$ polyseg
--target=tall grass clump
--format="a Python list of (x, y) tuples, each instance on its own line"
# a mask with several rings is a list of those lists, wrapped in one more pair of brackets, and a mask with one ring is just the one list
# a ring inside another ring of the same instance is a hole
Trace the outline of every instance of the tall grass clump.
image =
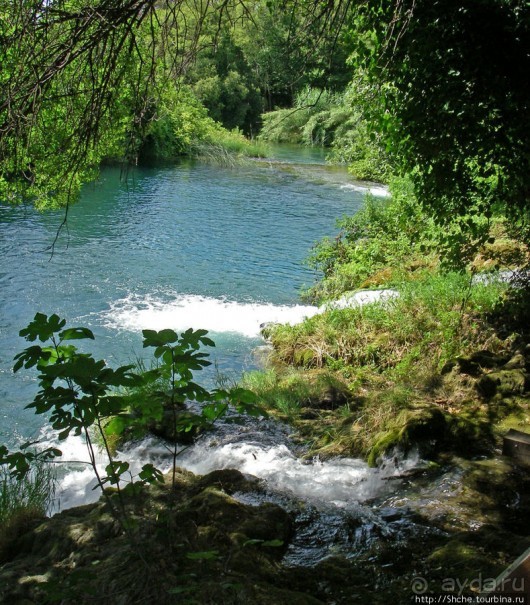
[(273, 329), (270, 338), (274, 348), (273, 359), (283, 364), (314, 368), (343, 366), (353, 368), (370, 367), (373, 371), (382, 372), (392, 369), (408, 370), (417, 363), (423, 366), (426, 362), (437, 368), (454, 355), (463, 354), (475, 347), (496, 346), (494, 331), (486, 321), (486, 314), (493, 310), (506, 286), (499, 282), (492, 284), (471, 284), (470, 277), (462, 274), (442, 274), (435, 274), (416, 282), (405, 283), (400, 287), (398, 296), (384, 302), (346, 309), (330, 309), (295, 326), (283, 325)]
[(302, 407), (319, 407), (323, 402), (332, 405), (338, 401), (346, 400), (348, 387), (343, 380), (329, 371), (323, 371), (305, 372), (292, 367), (281, 370), (272, 368), (264, 371), (254, 371), (244, 374), (240, 382), (241, 386), (255, 393), (259, 403), (269, 410), (276, 411), (283, 415), (286, 419), (292, 421), (297, 419)]
[(512, 342), (499, 335), (490, 319), (502, 303), (507, 285), (499, 281), (487, 284), (473, 282), (471, 276), (457, 273), (443, 274), (435, 273), (419, 281), (405, 283), (398, 290), (398, 296), (383, 302), (353, 308), (331, 309), (294, 326), (283, 325), (274, 328), (269, 336), (273, 346), (272, 362), (279, 368), (287, 366), (309, 374), (319, 371), (329, 372), (348, 386), (342, 415), (321, 410), (311, 432), (314, 450), (322, 454), (361, 455), (373, 465), (387, 451), (396, 447), (406, 449), (415, 443), (446, 443), (450, 447), (461, 447), (471, 435), (474, 444), (483, 444), (491, 429), (471, 387), (461, 386), (457, 377), (452, 387), (456, 392), (447, 393), (448, 383), (443, 370), (452, 361), (482, 350), (501, 355), (508, 351)]
[(200, 160), (219, 165), (228, 166), (237, 166), (247, 158), (263, 158), (269, 155), (269, 149), (266, 143), (262, 141), (252, 140), (247, 139), (239, 130), (229, 131), (219, 126), (212, 129), (203, 139), (197, 140), (191, 145), (190, 155)]
[(0, 467), (0, 559), (2, 559), (5, 552), (11, 542), (18, 537), (29, 521), (44, 517), (50, 512), (55, 497), (56, 477), (50, 465), (42, 462), (36, 464), (28, 475), (23, 478), (15, 479), (10, 473), (6, 467)]

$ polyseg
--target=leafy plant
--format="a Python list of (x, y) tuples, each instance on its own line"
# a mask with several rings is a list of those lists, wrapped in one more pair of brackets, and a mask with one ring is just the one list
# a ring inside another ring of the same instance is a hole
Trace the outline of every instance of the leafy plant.
[(341, 230), (335, 239), (326, 238), (314, 246), (308, 262), (311, 267), (323, 272), (324, 278), (305, 294), (309, 299), (319, 301), (337, 298), (345, 292), (365, 288), (393, 285), (412, 279), (416, 280), (426, 271), (438, 265), (436, 246), (441, 231), (421, 208), (412, 191), (410, 180), (396, 178), (391, 181), (391, 198), (376, 198), (368, 196), (362, 209), (353, 216), (345, 216), (337, 222)]
[[(177, 434), (191, 431), (195, 427), (209, 426), (226, 413), (231, 404), (238, 412), (261, 414), (251, 393), (239, 388), (209, 391), (193, 381), (193, 372), (210, 364), (200, 347), (214, 345), (203, 330), (188, 330), (179, 335), (174, 330), (144, 331), (144, 347), (152, 347), (158, 364), (154, 369), (135, 374), (132, 365), (121, 366), (115, 369), (108, 367), (104, 360), (95, 360), (90, 353), (80, 352), (72, 342), (79, 340), (94, 340), (94, 334), (86, 327), (65, 328), (66, 321), (54, 314), (49, 317), (37, 312), (33, 321), (19, 333), (28, 341), (45, 343), (30, 346), (16, 356), (14, 372), (35, 367), (39, 371), (38, 380), (40, 389), (33, 402), (26, 406), (39, 414), (47, 414), (52, 427), (57, 430), (59, 439), (64, 440), (71, 434), (82, 435), (86, 442), (91, 467), (113, 513), (123, 528), (127, 530), (127, 519), (123, 502), (123, 493), (136, 493), (145, 485), (163, 481), (162, 472), (151, 464), (145, 464), (137, 476), (133, 477), (128, 462), (115, 458), (108, 440), (108, 434), (120, 434), (128, 428), (133, 431), (168, 414), (176, 440), (171, 450), (173, 458), (173, 489), (175, 486), (176, 461), (179, 451)], [(6, 464), (19, 480), (26, 475), (35, 460), (46, 460), (62, 455), (58, 448), (49, 448), (37, 453), (27, 450), (33, 444), (23, 444), (20, 452), (9, 452), (5, 446), (0, 446), (0, 464)], [(130, 409), (131, 398), (126, 391), (150, 384), (156, 385), (154, 396)], [(94, 431), (102, 444), (107, 457), (105, 474), (101, 473), (96, 463)], [(188, 399), (201, 403), (200, 414), (178, 414)], [(120, 510), (116, 509), (105, 486), (113, 486), (117, 492)], [(167, 389), (157, 388), (166, 383)]]

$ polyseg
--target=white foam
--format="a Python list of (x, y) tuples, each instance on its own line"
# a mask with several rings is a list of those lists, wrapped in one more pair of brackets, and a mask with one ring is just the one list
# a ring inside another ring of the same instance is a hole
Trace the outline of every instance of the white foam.
[[(215, 470), (233, 468), (264, 480), (268, 487), (273, 491), (310, 502), (317, 506), (328, 505), (344, 509), (377, 496), (389, 486), (387, 479), (417, 465), (419, 460), (417, 453), (404, 460), (399, 460), (393, 455), (378, 469), (370, 468), (363, 460), (350, 458), (339, 458), (322, 461), (317, 459), (306, 461), (299, 458), (284, 444), (266, 444), (242, 441), (219, 444), (215, 437), (211, 441), (198, 443), (186, 449), (177, 457), (177, 465), (198, 474), (206, 474)], [(59, 459), (56, 498), (51, 512), (55, 513), (72, 507), (97, 501), (101, 495), (93, 469), (88, 463), (89, 457), (85, 441), (81, 436), (71, 436), (59, 443), (55, 432), (48, 430), (42, 445), (52, 445), (60, 448), (64, 455)], [(164, 473), (170, 472), (172, 461), (171, 453), (162, 440), (150, 436), (139, 443), (132, 444), (117, 453), (116, 458), (129, 463), (131, 475), (136, 476), (144, 464), (151, 463)], [(96, 450), (97, 469), (101, 476), (105, 476), (106, 456), (100, 451)], [(131, 478), (126, 474), (123, 479), (128, 482)]]
[(350, 183), (339, 186), (342, 190), (350, 190), (363, 193), (370, 194), (376, 197), (391, 197), (391, 194), (387, 187), (382, 185), (378, 186), (372, 185), (358, 185)]
[(250, 338), (259, 336), (261, 325), (269, 323), (275, 323), (295, 325), (306, 319), (331, 309), (341, 309), (387, 301), (398, 296), (398, 291), (387, 289), (381, 290), (365, 290), (347, 294), (337, 300), (326, 303), (320, 307), (308, 305), (275, 305), (271, 303), (245, 303), (195, 295), (177, 295), (167, 300), (149, 296), (144, 298), (134, 295), (113, 302), (108, 311), (103, 312), (102, 316), (106, 326), (112, 329), (125, 330), (139, 332), (143, 329), (160, 330), (170, 328), (175, 330), (196, 329), (204, 329), (216, 333), (237, 333)]
[(382, 289), (380, 290), (363, 290), (353, 293), (349, 293), (334, 301), (331, 301), (322, 306), (322, 310), (353, 308), (363, 305), (389, 301), (399, 296), (399, 294), (396, 290), (388, 289)]
[(171, 300), (163, 300), (152, 297), (142, 298), (132, 295), (123, 299), (115, 301), (104, 315), (104, 320), (107, 326), (116, 329), (135, 331), (146, 329), (160, 330), (168, 328), (183, 330), (190, 328), (206, 330), (219, 333), (229, 332), (238, 333), (248, 337), (255, 337), (260, 335), (260, 325), (264, 323), (282, 323), (295, 324), (318, 313), (318, 307), (299, 305), (276, 305), (269, 303), (244, 303), (216, 298), (193, 295), (175, 295)]
[(197, 445), (183, 453), (178, 460), (179, 465), (197, 474), (205, 474), (214, 470), (233, 468), (264, 480), (269, 488), (275, 491), (305, 500), (317, 505), (325, 504), (343, 508), (371, 499), (388, 487), (388, 477), (396, 476), (406, 467), (417, 465), (417, 460), (413, 458), (401, 464), (399, 469), (393, 464), (388, 464), (381, 469), (373, 469), (360, 459), (340, 458), (323, 461), (318, 460), (306, 461), (296, 457), (284, 444), (269, 446), (253, 443), (238, 442), (226, 444), (221, 446)]
[[(65, 440), (59, 441), (56, 432), (48, 428), (43, 431), (43, 438), (41, 442), (43, 447), (54, 447), (62, 450), (62, 456), (56, 459), (57, 465), (57, 482), (54, 501), (50, 512), (53, 514), (62, 510), (89, 503), (95, 502), (101, 497), (101, 490), (98, 486), (94, 470), (90, 463), (90, 458), (85, 440), (82, 436), (76, 436), (72, 434)], [(116, 459), (128, 462), (130, 466), (130, 472), (134, 478), (145, 463), (152, 463), (164, 473), (170, 469), (169, 452), (160, 442), (153, 439), (146, 439), (140, 443), (129, 446), (122, 451), (117, 452)], [(106, 476), (105, 467), (108, 463), (107, 456), (95, 445), (94, 450), (97, 470), (101, 477)], [(124, 474), (124, 483), (130, 480), (130, 474)]]

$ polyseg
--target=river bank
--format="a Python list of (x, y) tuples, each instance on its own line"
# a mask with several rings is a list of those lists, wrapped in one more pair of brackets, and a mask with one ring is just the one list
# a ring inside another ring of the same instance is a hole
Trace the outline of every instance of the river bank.
[[(128, 518), (134, 522), (125, 536), (104, 501), (68, 510), (50, 519), (25, 519), (7, 543), (4, 539), (0, 554), (0, 598), (7, 603), (91, 603), (95, 598), (110, 603), (142, 603), (147, 599), (159, 603), (233, 604), (253, 602), (265, 605), (316, 604), (409, 603), (416, 595), (443, 595), (456, 598), (489, 589), (496, 575), (530, 545), (525, 519), (530, 512), (530, 488), (528, 475), (507, 463), (485, 461), (470, 463), (462, 460), (434, 473), (424, 473), (408, 479), (399, 493), (374, 500), (365, 512), (352, 510), (340, 528), (334, 526), (331, 511), (311, 509), (296, 501), (273, 502), (262, 482), (233, 470), (215, 471), (202, 477), (179, 471), (174, 492), (169, 485), (153, 488), (126, 504)], [(292, 542), (305, 532), (307, 540), (317, 543), (319, 537), (335, 533), (336, 545), (312, 565), (295, 563), (286, 556)], [(321, 516), (320, 523), (311, 535), (311, 517)], [(349, 550), (344, 548), (344, 540), (350, 540)]]
[(398, 183), (390, 200), (371, 198), (360, 212), (340, 220), (341, 232), (334, 240), (325, 239), (313, 249), (312, 264), (324, 274), (306, 293), (306, 298), (321, 305), (322, 311), (294, 325), (268, 325), (263, 332), (270, 345), (267, 369), (243, 376), (242, 385), (254, 391), (269, 411), (296, 426), (312, 454), (361, 456), (373, 465), (396, 448), (406, 452), (417, 446), (422, 456), (436, 460), (437, 455), (449, 453), (466, 456), (491, 455), (499, 445), (499, 437), (510, 428), (529, 429), (530, 337), (528, 330), (528, 283), (526, 270), (530, 257), (526, 244), (509, 233), (509, 226), (500, 217), (492, 221), (486, 244), (469, 243), (468, 252), (460, 257), (459, 272), (450, 266), (441, 246), (446, 233), (425, 214), (405, 184)]
[[(204, 480), (179, 471), (178, 497), (160, 486), (130, 504), (135, 540), (146, 547), (129, 556), (130, 543), (101, 502), (62, 513), (47, 521), (27, 517), (3, 543), (2, 578), (7, 599), (38, 603), (59, 599), (77, 603), (87, 587), (111, 602), (140, 602), (145, 598), (171, 603), (272, 603), (340, 603), (409, 603), (419, 577), (425, 594), (440, 593), (451, 579), (456, 595), (462, 586), (472, 595), (481, 579), (494, 577), (528, 546), (527, 516), (529, 487), (527, 475), (506, 461), (496, 460), (496, 425), (526, 427), (528, 368), (524, 306), (502, 281), (490, 279), (472, 283), (469, 276), (437, 273), (438, 261), (432, 248), (423, 253), (411, 238), (417, 226), (405, 231), (388, 200), (368, 206), (372, 214), (394, 229), (385, 239), (378, 230), (354, 249), (365, 256), (360, 264), (343, 232), (319, 257), (329, 263), (324, 280), (308, 296), (332, 300), (361, 287), (385, 287), (399, 292), (379, 306), (327, 309), (302, 323), (294, 288), (281, 285), (301, 282), (300, 274), (294, 279), (283, 247), (287, 231), (274, 238), (285, 199), (271, 205), (270, 193), (282, 177), (290, 192), (300, 189), (299, 175), (266, 170), (258, 178), (272, 188), (243, 206), (225, 195), (211, 201), (217, 209), (231, 210), (229, 225), (247, 225), (241, 231), (219, 230), (225, 244), (227, 232), (237, 251), (246, 240), (245, 256), (230, 258), (211, 243), (220, 212), (208, 214), (209, 254), (201, 257), (201, 245), (185, 240), (196, 221), (193, 204), (180, 206), (178, 218), (190, 217), (189, 226), (179, 226), (178, 238), (165, 237), (163, 226), (175, 202), (159, 198), (154, 225), (150, 225), (152, 194), (143, 180), (133, 204), (118, 197), (109, 222), (100, 221), (98, 235), (85, 231), (90, 215), (71, 225), (77, 253), (101, 254), (121, 270), (119, 282), (101, 298), (99, 256), (85, 264), (81, 288), (72, 268), (70, 290), (90, 294), (70, 317), (88, 319), (98, 336), (95, 352), (109, 358), (109, 342), (122, 349), (124, 335), (142, 328), (187, 327), (186, 322), (206, 317), (224, 337), (222, 352), (236, 349), (233, 331), (239, 329), (248, 349), (263, 344), (258, 335), (260, 319), (273, 323), (292, 320), (292, 324), (272, 328), (273, 365), (256, 391), (270, 411), (289, 422), (296, 439), (278, 441), (268, 425), (212, 437), (206, 448), (188, 449), (186, 464), (199, 475), (212, 473), (209, 462), (225, 470)], [(300, 208), (309, 209), (309, 223), (321, 215), (333, 187), (304, 181), (304, 191), (288, 212), (290, 234), (298, 233)], [(160, 263), (175, 246), (192, 263), (214, 268), (210, 274), (192, 271), (193, 287), (204, 286), (209, 290), (185, 291), (190, 270), (185, 262)], [(158, 197), (176, 182), (172, 174), (156, 181)], [(195, 191), (198, 172), (188, 170), (186, 193)], [(181, 290), (160, 291), (160, 281), (176, 279)], [(133, 277), (129, 270), (147, 254), (151, 262)], [(116, 226), (131, 235), (121, 255)], [(258, 232), (248, 233), (248, 222), (235, 220), (243, 210)], [(499, 256), (485, 249), (482, 264), (498, 262)], [(235, 296), (223, 297), (227, 283), (235, 285)], [(159, 583), (129, 581), (137, 577), (158, 578)], [(232, 174), (220, 183), (225, 187), (242, 176)], [(253, 299), (248, 296), (249, 279), (257, 284)], [(44, 284), (55, 298), (54, 278)], [(299, 205), (318, 194), (315, 206)], [(120, 207), (131, 213), (124, 224)], [(239, 464), (244, 477), (229, 470)], [(377, 466), (370, 470), (359, 456)], [(336, 251), (345, 263), (334, 263)], [(248, 250), (258, 254), (248, 263)], [(38, 283), (27, 275), (23, 283)], [(103, 204), (92, 206), (97, 215)], [(260, 482), (247, 475), (264, 476)]]

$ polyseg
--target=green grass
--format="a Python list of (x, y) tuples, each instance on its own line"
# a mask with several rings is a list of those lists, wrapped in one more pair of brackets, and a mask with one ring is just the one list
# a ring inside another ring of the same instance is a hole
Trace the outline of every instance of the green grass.
[(476, 285), (469, 288), (469, 277), (459, 274), (435, 274), (421, 281), (403, 284), (399, 289), (399, 296), (383, 303), (348, 309), (333, 309), (313, 317), (295, 326), (283, 325), (273, 329), (270, 338), (274, 348), (273, 360), (299, 367), (317, 368), (330, 367), (337, 370), (337, 364), (358, 368), (367, 367), (379, 372), (393, 368), (404, 375), (417, 361), (422, 364), (426, 358), (431, 367), (436, 368), (456, 354), (465, 354), (472, 347), (498, 347), (493, 330), (484, 320), (485, 313), (492, 311), (505, 289), (504, 284)]
[(441, 231), (423, 211), (414, 196), (411, 183), (408, 179), (396, 178), (389, 183), (391, 198), (375, 198), (367, 195), (363, 208), (354, 215), (344, 217), (338, 221), (339, 235), (333, 239), (326, 238), (314, 246), (308, 260), (309, 266), (322, 272), (323, 276), (306, 294), (306, 298), (319, 302), (336, 298), (346, 292), (362, 288), (397, 285), (406, 281), (419, 280), (436, 269), (440, 265), (435, 243)]
[[(348, 309), (330, 310), (294, 326), (283, 325), (273, 328), (269, 337), (273, 345), (272, 362), (275, 368), (246, 378), (245, 386), (258, 393), (267, 406), (279, 410), (309, 438), (320, 453), (361, 455), (374, 464), (384, 452), (395, 447), (406, 449), (419, 440), (445, 442), (455, 449), (469, 440), (481, 447), (490, 435), (487, 411), (477, 403), (477, 393), (455, 379), (454, 384), (448, 384), (449, 378), (442, 376), (441, 370), (448, 361), (484, 349), (496, 355), (505, 352), (512, 342), (501, 339), (489, 319), (502, 303), (507, 285), (500, 283), (471, 285), (470, 275), (434, 273), (420, 281), (405, 282), (399, 289), (399, 296), (383, 303)], [(340, 384), (345, 398), (338, 406), (323, 406), (323, 377), (330, 383)], [(316, 418), (308, 424), (306, 408), (311, 408)], [(446, 408), (440, 407), (439, 401), (452, 401)]]
[(318, 407), (324, 404), (333, 406), (335, 400), (345, 399), (348, 392), (348, 387), (344, 381), (329, 371), (303, 372), (292, 367), (282, 371), (271, 369), (264, 371), (255, 371), (247, 373), (241, 379), (241, 386), (254, 392), (258, 397), (259, 403), (269, 410), (279, 412), (286, 420), (294, 421), (300, 416), (300, 412), (303, 407)]
[[(256, 391), (268, 407), (280, 411), (312, 446), (314, 452), (331, 455), (360, 455), (373, 464), (394, 446), (404, 450), (419, 442), (438, 451), (452, 451), (463, 455), (490, 451), (498, 428), (508, 416), (516, 425), (528, 418), (529, 402), (519, 386), (528, 380), (526, 369), (503, 370), (503, 364), (513, 356), (521, 358), (530, 339), (528, 283), (512, 289), (498, 280), (472, 281), (477, 272), (528, 266), (530, 255), (527, 245), (512, 233), (503, 217), (494, 217), (489, 225), (490, 241), (475, 248), (475, 256), (462, 258), (461, 272), (449, 272), (440, 252), (445, 232), (430, 219), (415, 198), (409, 179), (395, 179), (391, 184), (391, 199), (368, 198), (360, 213), (340, 220), (341, 232), (337, 238), (324, 240), (314, 248), (309, 264), (322, 272), (323, 277), (308, 293), (308, 298), (317, 302), (329, 301), (360, 288), (393, 287), (399, 295), (377, 304), (347, 309), (330, 309), (299, 324), (273, 326), (267, 336), (273, 347), (270, 359), (272, 369), (247, 379), (246, 387)], [(326, 405), (327, 398), (315, 396), (318, 374), (343, 385), (341, 405)], [(485, 353), (495, 359), (494, 367), (472, 362), (471, 357)], [(478, 369), (478, 375), (471, 376), (458, 364), (468, 358)], [(482, 387), (488, 382), (487, 372), (500, 372), (488, 381), (499, 385), (490, 396)]]
[(23, 531), (31, 520), (45, 517), (49, 512), (55, 496), (55, 490), (56, 480), (54, 471), (49, 464), (41, 463), (35, 466), (24, 479), (14, 479), (5, 467), (0, 467), (0, 561), (10, 545)]
[(191, 151), (191, 155), (203, 161), (226, 166), (237, 166), (247, 158), (263, 158), (270, 154), (268, 145), (262, 141), (250, 140), (237, 130), (229, 131), (220, 127), (212, 129), (206, 138), (196, 141), (192, 146)]

